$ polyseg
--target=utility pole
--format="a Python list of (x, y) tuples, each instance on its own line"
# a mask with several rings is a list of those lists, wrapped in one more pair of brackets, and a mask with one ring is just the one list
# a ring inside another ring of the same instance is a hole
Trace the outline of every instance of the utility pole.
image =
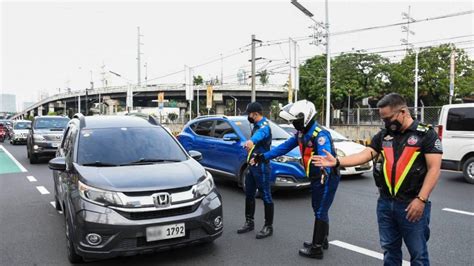
[(146, 61), (144, 65), (145, 71), (145, 87), (147, 87), (147, 63)]
[(415, 54), (415, 86), (414, 105), (414, 114), (416, 119), (418, 119), (418, 71), (419, 73), (418, 60), (419, 51), (420, 50), (416, 49)]
[[(102, 71), (101, 73), (102, 77), (102, 88), (100, 89), (104, 89), (107, 85), (107, 82), (105, 76), (106, 75), (105, 68), (105, 64), (103, 63), (102, 67), (101, 65)], [(103, 114), (102, 113), (102, 104), (101, 93), (99, 89), (98, 92), (98, 97), (99, 111), (99, 115)]]
[(139, 88), (141, 85), (141, 57), (140, 46), (143, 45), (143, 44), (140, 39), (143, 35), (140, 34), (140, 27), (137, 27), (137, 69), (137, 84)]
[(451, 54), (450, 71), (450, 80), (449, 99), (449, 104), (453, 103), (452, 102), (452, 99), (454, 95), (454, 90), (455, 72), (455, 59), (456, 53), (454, 49), (453, 49)]
[(221, 60), (220, 58), (221, 64), (221, 79), (220, 83), (222, 86), (224, 82), (223, 77), (224, 79), (223, 72), (223, 58), (222, 53), (220, 54)]
[(406, 39), (401, 39), (402, 45), (405, 45), (406, 47), (406, 53), (408, 53), (408, 50), (412, 48), (413, 48), (409, 41), (410, 34), (411, 35), (415, 35), (415, 32), (411, 31), (410, 28), (410, 23), (417, 21), (415, 19), (411, 17), (411, 6), (409, 6), (408, 9), (408, 13), (404, 12), (402, 12), (402, 19), (404, 19), (407, 21), (405, 25), (401, 27), (402, 31), (402, 33), (406, 33)]
[(326, 53), (327, 61), (326, 92), (326, 118), (325, 125), (328, 129), (330, 126), (330, 113), (331, 89), (330, 83), (331, 83), (331, 67), (330, 46), (330, 34), (329, 27), (328, 6), (328, 0), (325, 0), (325, 13), (326, 21), (325, 25), (326, 33)]
[(255, 36), (253, 33), (251, 36), (251, 102), (255, 102), (256, 100), (255, 81)]

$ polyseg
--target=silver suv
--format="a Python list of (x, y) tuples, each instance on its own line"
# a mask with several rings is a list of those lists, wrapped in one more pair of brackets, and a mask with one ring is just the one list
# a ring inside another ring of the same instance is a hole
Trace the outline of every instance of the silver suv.
[(37, 163), (39, 157), (43, 156), (54, 157), (57, 149), (61, 142), (64, 130), (68, 123), (70, 119), (68, 117), (56, 116), (42, 116), (40, 117), (35, 117), (32, 123), (32, 125), (29, 129), (29, 133), (27, 137), (27, 155), (29, 159), (31, 164)]

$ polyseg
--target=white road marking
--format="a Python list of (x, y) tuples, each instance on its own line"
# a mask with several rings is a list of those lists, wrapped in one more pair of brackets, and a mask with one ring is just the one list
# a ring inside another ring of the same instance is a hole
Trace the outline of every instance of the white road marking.
[[(54, 208), (56, 209), (56, 206), (55, 201), (51, 201), (50, 203), (53, 207)], [(62, 214), (63, 212), (62, 211), (58, 211), (58, 213)]]
[(472, 216), (474, 216), (474, 212), (470, 212), (459, 210), (448, 208), (444, 208), (441, 210), (446, 211), (456, 213)]
[(43, 186), (38, 186), (36, 187), (39, 192), (44, 195), (45, 194), (50, 194), (50, 192)]
[[(383, 254), (375, 251), (360, 247), (347, 243), (337, 240), (335, 240), (330, 242), (330, 244), (338, 246), (355, 252), (362, 254), (381, 260), (383, 260)], [(402, 263), (403, 266), (408, 266), (411, 264), (407, 261), (403, 260)]]
[(27, 179), (31, 182), (37, 182), (37, 179), (33, 176), (27, 176)]
[(27, 172), (26, 168), (25, 168), (14, 158), (12, 154), (8, 152), (8, 150), (1, 145), (0, 146), (0, 147), (10, 158), (18, 167), (21, 171), (22, 172)]

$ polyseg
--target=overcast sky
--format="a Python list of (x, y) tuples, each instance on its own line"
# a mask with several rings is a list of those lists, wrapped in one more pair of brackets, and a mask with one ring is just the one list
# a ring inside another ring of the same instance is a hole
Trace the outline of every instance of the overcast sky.
[[(310, 36), (312, 21), (287, 1), (222, 1), (128, 1), (76, 2), (72, 1), (50, 2), (35, 1), (31, 2), (1, 1), (1, 93), (16, 93), (19, 107), (23, 101), (37, 101), (39, 90), (48, 90), (50, 94), (68, 86), (74, 90), (88, 88), (91, 75), (96, 86), (101, 86), (101, 65), (136, 83), (137, 77), (137, 25), (142, 29), (142, 64), (147, 63), (148, 80), (184, 69), (185, 64), (193, 66), (219, 57), (221, 53), (225, 56), (250, 43), (251, 34), (264, 41)], [(458, 12), (473, 10), (473, 1), (329, 1), (330, 31), (335, 32), (400, 22), (409, 5), (413, 19), (420, 19)], [(473, 14), (451, 18), (413, 24), (410, 29), (416, 33), (410, 37), (410, 42), (417, 42), (469, 35), (452, 41), (468, 41), (458, 45), (466, 48), (473, 55)], [(338, 52), (387, 46), (400, 44), (400, 39), (405, 37), (398, 26), (353, 34), (334, 36), (331, 40), (331, 52)], [(273, 60), (267, 67), (278, 72), (270, 77), (270, 83), (284, 82), (288, 68), (281, 65), (288, 56), (288, 43), (257, 48), (257, 56)], [(249, 69), (250, 50), (223, 60), (224, 82), (235, 83), (237, 71), (242, 68)], [(324, 1), (300, 0), (302, 4), (314, 14), (317, 20), (324, 20)], [(219, 60), (215, 63), (194, 69), (194, 74), (200, 74), (207, 78), (221, 75), (221, 64)], [(325, 47), (310, 45), (309, 40), (299, 42), (301, 57), (321, 54)], [(183, 83), (184, 74), (180, 73), (148, 83)], [(106, 77), (110, 85), (121, 85), (127, 82), (108, 73)], [(384, 53), (395, 61), (405, 52)], [(261, 61), (257, 67), (263, 69), (268, 61)], [(142, 83), (145, 77), (145, 68), (142, 68)], [(427, 45), (433, 42), (418, 44)]]

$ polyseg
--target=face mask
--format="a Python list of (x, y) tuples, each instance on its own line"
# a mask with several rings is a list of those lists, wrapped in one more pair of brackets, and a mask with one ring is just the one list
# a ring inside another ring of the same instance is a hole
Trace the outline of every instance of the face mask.
[(299, 131), (303, 131), (304, 129), (304, 120), (302, 119), (296, 119), (298, 120), (294, 120), (292, 123), (295, 129)]
[(247, 117), (247, 118), (249, 122), (253, 124), (254, 123), (255, 123), (254, 117), (253, 119), (250, 115)]
[(395, 133), (396, 133), (400, 132), (402, 125), (398, 120), (393, 120), (395, 121), (385, 121), (385, 128), (389, 131)]

